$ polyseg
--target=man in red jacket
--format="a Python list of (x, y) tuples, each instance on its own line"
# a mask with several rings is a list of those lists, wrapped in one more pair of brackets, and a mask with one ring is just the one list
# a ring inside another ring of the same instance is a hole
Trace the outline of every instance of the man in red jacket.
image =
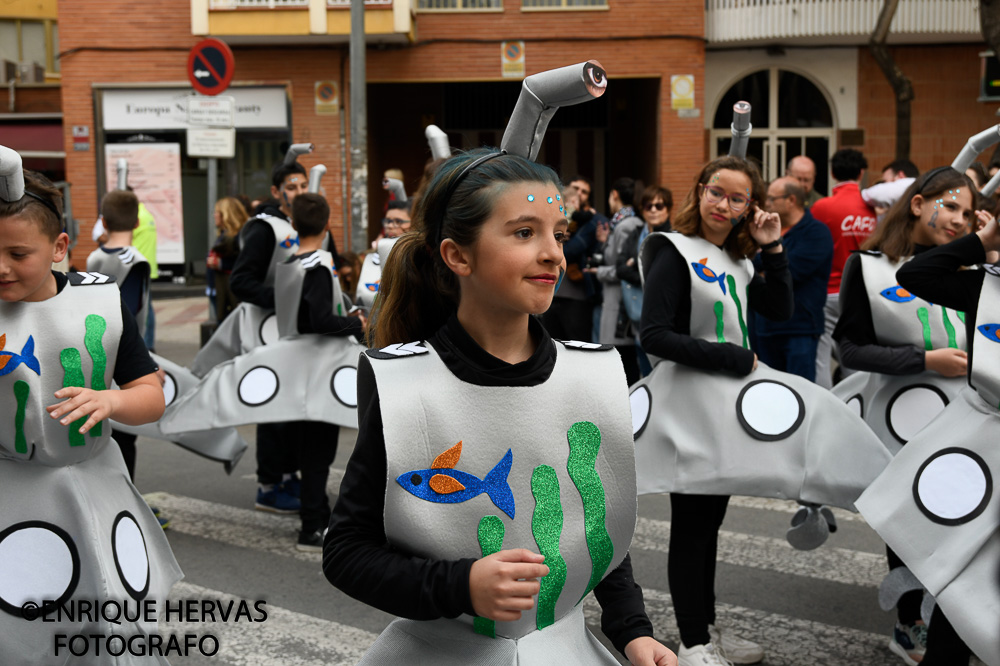
[[(876, 212), (861, 198), (860, 183), (868, 165), (863, 153), (853, 149), (840, 149), (831, 158), (832, 174), (837, 183), (833, 188), (830, 196), (816, 202), (810, 209), (813, 216), (827, 225), (833, 237), (834, 251), (825, 309), (825, 332), (821, 337), (817, 348), (816, 383), (828, 388), (832, 388), (831, 358), (834, 348), (832, 333), (840, 314), (839, 299), (840, 284), (844, 265), (851, 252), (859, 249), (864, 242), (874, 231), (876, 224)], [(846, 369), (842, 368), (842, 375), (850, 374)]]

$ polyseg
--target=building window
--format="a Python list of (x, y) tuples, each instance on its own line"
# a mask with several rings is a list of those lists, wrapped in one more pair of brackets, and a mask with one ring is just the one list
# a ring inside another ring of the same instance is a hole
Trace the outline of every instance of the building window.
[(44, 20), (1, 19), (0, 24), (0, 60), (16, 63), (33, 64), (42, 67), (48, 72), (59, 72), (59, 66), (57, 57), (58, 49), (58, 29), (56, 21)]
[(522, 0), (522, 9), (565, 9), (570, 10), (590, 8), (597, 8), (606, 9), (608, 6), (608, 0)]
[(418, 0), (417, 10), (435, 10), (454, 11), (469, 10), (503, 10), (503, 0)]

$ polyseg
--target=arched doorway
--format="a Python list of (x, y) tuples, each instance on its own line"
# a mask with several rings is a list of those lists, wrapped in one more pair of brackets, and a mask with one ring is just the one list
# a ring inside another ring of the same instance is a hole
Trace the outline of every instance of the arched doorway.
[(765, 179), (770, 180), (783, 175), (788, 161), (798, 155), (808, 155), (817, 165), (816, 191), (829, 195), (829, 157), (835, 149), (835, 119), (828, 99), (817, 85), (803, 75), (776, 67), (772, 67), (749, 74), (730, 87), (717, 103), (711, 133), (710, 151), (712, 158), (728, 153), (731, 140), (732, 107), (738, 101), (743, 100), (752, 104), (751, 119), (753, 130), (746, 155), (759, 161)]

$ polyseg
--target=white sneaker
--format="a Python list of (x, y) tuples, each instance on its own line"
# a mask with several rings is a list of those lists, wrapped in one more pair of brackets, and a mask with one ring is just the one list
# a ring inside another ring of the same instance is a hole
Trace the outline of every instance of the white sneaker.
[(698, 645), (688, 648), (681, 643), (677, 652), (678, 662), (678, 666), (732, 666), (732, 663), (722, 656), (711, 643), (703, 645)]
[(724, 634), (714, 625), (709, 625), (708, 629), (711, 640), (725, 657), (735, 664), (754, 664), (763, 660), (764, 652), (761, 645), (728, 632)]

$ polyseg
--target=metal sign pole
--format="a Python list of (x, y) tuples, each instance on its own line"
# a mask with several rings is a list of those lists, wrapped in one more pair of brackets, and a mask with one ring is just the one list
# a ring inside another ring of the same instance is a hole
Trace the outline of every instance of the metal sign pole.
[(364, 24), (364, 0), (352, 0), (351, 9), (350, 62), (350, 115), (351, 189), (351, 250), (361, 254), (367, 247), (368, 209), (368, 199), (367, 184), (368, 179), (366, 77), (366, 40)]
[[(207, 219), (208, 223), (207, 226), (208, 248), (210, 252), (214, 244), (216, 233), (214, 218), (214, 214), (215, 204), (218, 197), (218, 159), (214, 158), (207, 158), (207, 176), (208, 180), (207, 185), (208, 214)], [(217, 317), (214, 308), (209, 308), (210, 318), (211, 321), (216, 321)]]

